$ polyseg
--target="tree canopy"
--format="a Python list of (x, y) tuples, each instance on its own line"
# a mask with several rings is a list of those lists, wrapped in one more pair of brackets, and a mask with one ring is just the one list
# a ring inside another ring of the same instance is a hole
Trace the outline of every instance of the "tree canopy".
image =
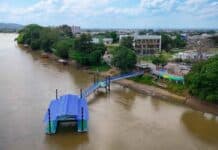
[(76, 38), (75, 43), (75, 49), (81, 52), (85, 52), (87, 53), (91, 52), (93, 44), (92, 42), (92, 38), (90, 34), (83, 34), (78, 38)]
[(54, 51), (56, 55), (64, 59), (68, 59), (69, 57), (69, 51), (72, 50), (72, 49), (74, 45), (74, 40), (69, 38), (70, 39), (61, 40), (56, 43), (55, 43), (54, 47), (55, 51)]
[(182, 39), (180, 35), (178, 34), (173, 35), (175, 36), (175, 39), (173, 39), (170, 37), (171, 36), (165, 33), (161, 33), (161, 39), (162, 37), (161, 45), (162, 49), (168, 51), (173, 48), (184, 48), (186, 45), (186, 41)]
[(46, 52), (54, 53), (57, 56), (64, 59), (74, 59), (79, 63), (83, 65), (97, 65), (101, 63), (102, 63), (102, 57), (104, 54), (106, 50), (106, 48), (104, 44), (96, 44), (92, 43), (92, 39), (91, 35), (87, 34), (83, 34), (79, 37), (76, 38), (72, 36), (70, 27), (66, 25), (64, 25), (57, 27), (52, 28), (50, 27), (42, 27), (38, 25), (34, 24), (31, 24), (22, 29), (19, 33), (19, 35), (17, 38), (17, 42), (20, 44), (27, 44), (34, 50), (38, 50), (40, 49)]
[(118, 36), (116, 32), (114, 30), (113, 32), (109, 32), (109, 37), (113, 39), (113, 43), (114, 43), (118, 42), (119, 38), (118, 40)]
[(153, 57), (152, 59), (152, 63), (158, 66), (161, 65), (161, 66), (165, 66), (167, 64), (167, 60), (161, 53), (161, 55)]
[(133, 49), (133, 37), (129, 36), (127, 37), (123, 37), (121, 40), (120, 46), (125, 47), (131, 49)]
[(28, 44), (33, 50), (42, 49), (46, 52), (51, 52), (51, 49), (52, 45), (60, 39), (60, 34), (55, 28), (41, 27), (41, 26), (34, 24), (32, 24), (27, 26), (21, 30), (17, 39), (17, 42), (20, 44)]
[(57, 28), (61, 34), (63, 36), (72, 37), (73, 35), (71, 27), (67, 25), (62, 25)]
[(191, 94), (198, 97), (202, 100), (209, 101), (209, 102), (218, 103), (218, 60), (218, 55), (215, 56), (206, 61), (201, 61), (195, 64), (192, 68), (191, 72), (187, 75), (185, 77), (186, 84), (190, 93)]
[(116, 53), (114, 55), (112, 59), (112, 64), (117, 67), (123, 72), (126, 72), (133, 69), (134, 68), (137, 61), (136, 54), (132, 50), (125, 47), (117, 47), (116, 49)]

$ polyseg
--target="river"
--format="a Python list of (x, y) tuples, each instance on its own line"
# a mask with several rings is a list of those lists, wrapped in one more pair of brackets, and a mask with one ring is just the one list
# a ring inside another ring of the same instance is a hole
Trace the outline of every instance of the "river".
[(84, 134), (73, 133), (70, 128), (63, 128), (55, 135), (49, 136), (44, 133), (43, 117), (51, 99), (55, 98), (55, 88), (59, 89), (59, 95), (69, 93), (79, 93), (79, 88), (84, 88), (92, 83), (93, 77), (86, 72), (75, 67), (62, 65), (50, 60), (40, 58), (38, 52), (29, 52), (18, 47), (15, 41), (16, 34), (0, 34), (0, 67), (1, 71), (0, 76), (0, 150), (74, 150), (144, 150), (218, 150), (218, 120), (205, 118), (203, 114), (187, 107), (167, 102), (148, 96), (139, 94), (129, 89), (112, 83), (110, 94), (106, 94), (103, 90), (91, 95), (88, 100), (90, 116), (89, 125), (89, 132)]

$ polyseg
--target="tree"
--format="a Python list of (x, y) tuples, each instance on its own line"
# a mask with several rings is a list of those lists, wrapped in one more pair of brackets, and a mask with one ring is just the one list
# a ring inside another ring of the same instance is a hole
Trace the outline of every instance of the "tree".
[(157, 57), (156, 55), (153, 59), (152, 57), (152, 63), (158, 66), (161, 65), (162, 67), (166, 65), (167, 64), (167, 60), (161, 53), (161, 55)]
[(102, 43), (98, 43), (100, 44), (93, 44), (92, 48), (94, 52), (95, 51), (100, 51), (102, 56), (103, 54), (104, 56), (104, 54), (107, 49), (107, 47)]
[(162, 37), (161, 45), (162, 49), (167, 50), (165, 51), (169, 51), (173, 48), (184, 48), (186, 45), (186, 41), (182, 39), (180, 35), (177, 33), (173, 33), (171, 36), (176, 36), (175, 37), (175, 39), (170, 37), (170, 36), (170, 35), (165, 33), (161, 33), (161, 39)]
[(175, 49), (176, 48), (184, 48), (186, 45), (186, 41), (182, 39), (180, 35), (176, 35), (176, 39), (174, 40), (173, 41)]
[(102, 56), (101, 51), (96, 50), (96, 51), (91, 52), (89, 56), (89, 61), (90, 65), (96, 65), (100, 64), (102, 59), (101, 60)]
[(71, 27), (67, 25), (62, 25), (58, 27), (58, 29), (60, 32), (62, 36), (64, 36), (72, 38), (73, 35)]
[(133, 37), (129, 36), (127, 37), (123, 37), (121, 40), (120, 46), (125, 47), (131, 49), (133, 49)]
[(118, 36), (116, 32), (114, 31), (115, 32), (110, 32), (110, 36), (113, 40), (113, 43), (117, 43), (119, 39), (118, 40)]
[(82, 34), (80, 37), (75, 40), (75, 49), (82, 52), (90, 53), (92, 50), (92, 46), (93, 46), (92, 42), (92, 38), (91, 35), (87, 34)]
[(201, 61), (196, 63), (192, 68), (190, 72), (185, 77), (185, 82), (191, 95), (197, 96), (198, 97), (202, 100), (211, 102), (216, 103), (218, 103), (218, 60), (218, 55), (215, 56), (211, 58), (206, 61)]
[(112, 59), (112, 63), (114, 66), (120, 68), (122, 72), (126, 72), (133, 69), (134, 68), (137, 61), (136, 54), (132, 50), (125, 47), (117, 47), (116, 49), (116, 53), (114, 55)]
[(45, 51), (46, 52), (52, 52), (52, 50), (51, 49), (55, 42), (56, 43), (59, 39), (60, 41), (60, 34), (58, 30), (54, 28), (43, 28), (43, 30), (41, 30), (40, 36), (41, 46), (40, 44), (41, 49)]
[(35, 24), (31, 24), (27, 26), (21, 30), (21, 33), (23, 33), (23, 43), (26, 44), (30, 45), (33, 39), (34, 40), (38, 40), (40, 36), (40, 32), (42, 29), (42, 27), (38, 25)]
[(55, 47), (55, 54), (60, 57), (64, 59), (68, 59), (69, 57), (69, 52), (72, 48), (73, 43), (72, 42), (70, 39), (66, 39), (64, 40), (59, 41), (55, 44), (54, 49)]
[(167, 51), (168, 51), (173, 47), (172, 44), (172, 39), (166, 34), (162, 33), (161, 36), (161, 48)]
[(20, 33), (18, 37), (16, 39), (19, 45), (20, 44), (24, 44), (24, 34), (22, 33)]
[(38, 39), (33, 39), (35, 40), (31, 40), (30, 46), (32, 49), (33, 50), (38, 50), (40, 47), (40, 40)]

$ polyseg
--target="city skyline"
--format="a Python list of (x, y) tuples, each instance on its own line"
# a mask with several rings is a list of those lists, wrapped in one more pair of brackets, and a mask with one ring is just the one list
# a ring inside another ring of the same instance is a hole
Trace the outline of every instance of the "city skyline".
[(0, 18), (1, 22), (10, 22), (22, 24), (28, 24), (35, 23), (47, 26), (48, 25), (55, 25), (66, 24), (71, 25), (73, 24), (82, 26), (84, 28), (158, 28), (179, 28), (218, 28), (218, 2), (215, 0), (121, 0), (123, 1), (115, 0), (79, 0), (81, 1), (73, 0), (31, 0), (27, 1), (5, 0), (0, 0)]

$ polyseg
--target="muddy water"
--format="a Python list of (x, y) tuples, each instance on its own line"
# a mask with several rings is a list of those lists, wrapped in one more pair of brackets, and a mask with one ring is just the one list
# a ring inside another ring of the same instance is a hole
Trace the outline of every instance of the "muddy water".
[(14, 41), (16, 34), (0, 34), (0, 67), (1, 71), (0, 76), (0, 150), (28, 150), (32, 149), (41, 150), (73, 150), (71, 149), (81, 150), (85, 149), (92, 150), (122, 150), (144, 149), (155, 150), (159, 149), (164, 150), (218, 150), (218, 120), (205, 118), (202, 113), (190, 109), (185, 107), (170, 103), (144, 95), (141, 95), (133, 91), (112, 83), (111, 93), (106, 95), (103, 90), (88, 97), (90, 114), (89, 127), (89, 132), (85, 134), (72, 133), (70, 128), (64, 128), (60, 130), (57, 135), (51, 136), (45, 135), (43, 131), (43, 116), (51, 99), (55, 97), (55, 89), (59, 88), (59, 94), (74, 93), (79, 93), (79, 88), (84, 88), (90, 85), (93, 77), (85, 72), (76, 68), (61, 65), (49, 60), (39, 58), (37, 53), (31, 53), (18, 47)]

